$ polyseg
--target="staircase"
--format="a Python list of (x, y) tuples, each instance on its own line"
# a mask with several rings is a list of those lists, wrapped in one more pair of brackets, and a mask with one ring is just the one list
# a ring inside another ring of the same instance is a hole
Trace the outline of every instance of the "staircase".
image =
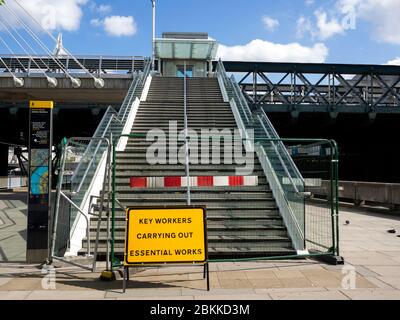
[[(258, 159), (254, 159), (254, 170), (253, 175), (258, 177), (258, 186), (226, 187), (191, 187), (192, 205), (205, 205), (207, 209), (208, 239), (209, 258), (227, 258), (288, 255), (296, 254), (270, 188)], [(130, 188), (130, 177), (152, 177), (185, 176), (185, 166), (181, 164), (162, 164), (150, 165), (146, 156), (147, 148), (154, 142), (146, 141), (146, 133), (152, 129), (161, 129), (168, 133), (170, 121), (176, 121), (178, 132), (184, 129), (184, 84), (182, 78), (153, 77), (146, 102), (141, 102), (131, 133), (136, 136), (129, 139), (125, 151), (116, 153), (116, 196), (123, 206), (186, 205), (186, 188)], [(213, 78), (192, 78), (187, 80), (187, 104), (189, 128), (199, 133), (201, 128), (214, 129), (236, 129), (236, 123), (229, 104), (224, 102), (217, 79)], [(223, 164), (223, 160), (220, 164), (190, 164), (190, 176), (235, 176), (237, 165)], [(123, 259), (125, 229), (125, 212), (117, 207), (115, 225), (115, 256)], [(98, 257), (104, 260), (106, 253), (106, 218), (102, 218), (100, 234)], [(93, 249), (98, 218), (91, 218), (91, 236)], [(178, 145), (178, 149), (183, 146), (182, 140)], [(221, 149), (221, 159), (225, 155)], [(87, 245), (84, 239), (83, 248)], [(169, 155), (167, 150), (167, 160)]]

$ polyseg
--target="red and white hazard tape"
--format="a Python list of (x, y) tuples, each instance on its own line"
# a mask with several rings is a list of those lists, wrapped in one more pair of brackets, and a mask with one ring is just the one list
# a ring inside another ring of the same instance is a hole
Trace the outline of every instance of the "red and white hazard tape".
[[(195, 187), (229, 187), (252, 186), (258, 186), (258, 176), (199, 176), (197, 177), (190, 177), (190, 186)], [(171, 176), (167, 177), (130, 177), (130, 184), (131, 188), (178, 188), (187, 186), (187, 178), (178, 176)]]

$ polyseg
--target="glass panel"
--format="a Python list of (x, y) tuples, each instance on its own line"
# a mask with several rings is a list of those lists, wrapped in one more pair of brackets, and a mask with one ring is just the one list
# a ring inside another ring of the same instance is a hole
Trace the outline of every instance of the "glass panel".
[[(178, 65), (177, 68), (177, 77), (184, 77), (184, 66), (180, 65)], [(186, 69), (186, 76), (192, 78), (193, 76), (193, 66), (187, 66)]]

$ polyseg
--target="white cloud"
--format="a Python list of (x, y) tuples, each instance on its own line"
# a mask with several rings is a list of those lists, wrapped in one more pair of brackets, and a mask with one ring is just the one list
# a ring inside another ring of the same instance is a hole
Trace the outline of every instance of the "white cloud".
[(316, 19), (315, 24), (310, 19), (301, 15), (297, 21), (297, 37), (300, 38), (304, 37), (308, 32), (313, 39), (326, 40), (338, 34), (343, 34), (345, 30), (345, 26), (334, 17), (328, 20), (328, 14), (324, 11), (318, 10), (313, 13)]
[(400, 57), (396, 58), (387, 62), (386, 65), (400, 65)]
[(278, 20), (270, 17), (268, 16), (263, 16), (262, 19), (262, 21), (266, 29), (270, 31), (274, 31), (280, 24)]
[(398, 0), (337, 0), (337, 8), (351, 8), (355, 11), (357, 18), (367, 21), (373, 25), (374, 29), (374, 38), (378, 41), (395, 44), (400, 44), (400, 1)]
[(111, 5), (107, 5), (101, 4), (102, 5), (98, 6), (97, 11), (101, 14), (106, 14), (111, 12), (112, 10), (112, 9)]
[(96, 2), (92, 1), (91, 1), (89, 6), (91, 10), (92, 11), (99, 14), (103, 15), (108, 14), (112, 11), (112, 6), (108, 4), (102, 4), (98, 5)]
[(304, 16), (300, 16), (300, 17), (297, 21), (297, 30), (296, 35), (299, 39), (300, 38), (304, 37), (306, 33), (312, 33), (313, 31), (313, 29), (311, 21), (309, 18), (305, 18)]
[(126, 36), (131, 36), (137, 34), (137, 24), (132, 16), (109, 16), (104, 19), (102, 23), (105, 31), (108, 35), (117, 37)]
[(220, 45), (217, 56), (223, 60), (242, 61), (255, 61), (278, 62), (310, 62), (321, 63), (325, 62), (328, 55), (328, 48), (322, 43), (316, 43), (311, 47), (303, 46), (298, 43), (280, 44), (262, 40), (256, 39), (244, 45), (230, 46)]
[(305, 5), (309, 6), (314, 4), (315, 1), (313, 0), (305, 0)]
[(315, 11), (315, 15), (317, 19), (317, 35), (319, 39), (324, 40), (325, 40), (337, 34), (342, 34), (344, 31), (342, 24), (338, 22), (339, 21), (335, 18), (330, 19), (332, 20), (328, 20), (327, 13), (323, 11), (319, 10)]
[[(48, 0), (20, 0), (18, 1), (42, 26), (42, 27), (50, 31), (57, 30), (75, 31), (79, 29), (81, 20), (83, 15), (82, 8), (89, 0), (64, 0), (60, 1)], [(34, 25), (28, 15), (26, 15), (14, 1), (6, 1), (7, 5), (17, 13), (19, 17), (23, 19), (27, 24)], [(20, 26), (15, 19), (11, 19), (10, 15), (5, 8), (2, 8), (2, 14), (7, 16), (9, 21), (13, 21), (16, 26)]]
[(103, 24), (102, 20), (101, 20), (97, 18), (96, 19), (92, 19), (90, 22), (91, 25), (97, 27), (103, 26), (101, 25)]

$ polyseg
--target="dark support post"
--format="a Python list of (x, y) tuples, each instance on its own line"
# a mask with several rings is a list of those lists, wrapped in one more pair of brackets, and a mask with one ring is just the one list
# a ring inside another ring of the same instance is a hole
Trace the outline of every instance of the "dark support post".
[(30, 126), (29, 149), (29, 181), (28, 204), (27, 248), (27, 256), (26, 258), (28, 263), (44, 263), (49, 256), (49, 230), (50, 208), (51, 181), (52, 163), (51, 158), (52, 136), (52, 120), (53, 102), (47, 101), (30, 101)]
[(206, 265), (207, 275), (207, 291), (210, 291), (210, 286), (209, 271), (209, 264), (207, 261)]
[(127, 292), (126, 291), (126, 287), (127, 283), (126, 285), (127, 271), (127, 267), (124, 267), (123, 276), (123, 293)]
[(256, 107), (258, 106), (258, 98), (257, 93), (258, 95), (257, 81), (257, 77), (258, 75), (257, 70), (254, 70), (253, 77), (253, 100)]
[(9, 146), (7, 145), (0, 144), (0, 177), (7, 177), (8, 175), (8, 154)]

